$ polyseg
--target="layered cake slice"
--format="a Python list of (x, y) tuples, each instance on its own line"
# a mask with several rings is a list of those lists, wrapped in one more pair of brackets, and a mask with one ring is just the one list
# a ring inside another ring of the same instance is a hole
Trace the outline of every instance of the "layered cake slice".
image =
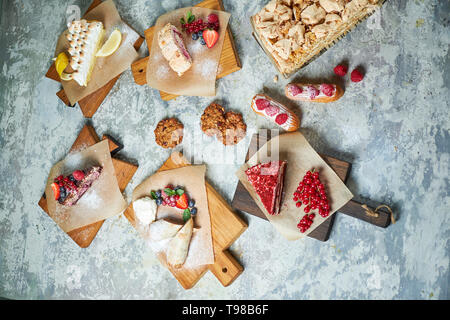
[(248, 180), (255, 190), (265, 208), (270, 215), (278, 215), (280, 211), (284, 182), (285, 170), (287, 163), (286, 161), (273, 161), (267, 163), (255, 165), (245, 171)]
[(181, 33), (179, 31), (174, 25), (168, 23), (159, 31), (158, 36), (158, 43), (162, 53), (165, 59), (169, 62), (169, 66), (180, 76), (189, 69), (192, 65), (192, 59), (184, 44)]
[(87, 86), (92, 74), (96, 59), (96, 54), (100, 48), (105, 34), (105, 30), (102, 23), (97, 21), (93, 21), (89, 22), (83, 19), (74, 21), (69, 26), (66, 37), (69, 42), (70, 47), (67, 51), (71, 54), (70, 65), (74, 72), (70, 74), (70, 78), (76, 81), (81, 86)]
[(94, 166), (90, 168), (85, 170), (77, 170), (68, 176), (64, 177), (65, 176), (61, 175), (56, 178), (51, 186), (54, 193), (55, 199), (61, 204), (65, 206), (74, 206), (77, 202), (100, 176), (103, 168), (100, 166)]

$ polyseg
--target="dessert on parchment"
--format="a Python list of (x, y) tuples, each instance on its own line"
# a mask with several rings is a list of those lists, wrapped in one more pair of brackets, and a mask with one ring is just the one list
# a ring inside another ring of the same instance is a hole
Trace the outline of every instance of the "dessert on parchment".
[(288, 108), (279, 102), (266, 95), (262, 94), (258, 94), (253, 97), (251, 104), (251, 107), (253, 111), (259, 115), (263, 116), (270, 120), (274, 122), (283, 129), (287, 131), (297, 131), (300, 125), (300, 121), (297, 115)]
[(339, 99), (344, 95), (344, 91), (340, 85), (328, 83), (318, 84), (293, 83), (289, 83), (285, 88), (285, 95), (289, 98), (293, 100), (312, 102), (328, 103), (335, 101)]
[(182, 76), (185, 72), (191, 68), (192, 64), (192, 59), (184, 43), (183, 38), (181, 33), (175, 26), (168, 22), (158, 33), (158, 42), (161, 52), (165, 59), (169, 62), (169, 66), (179, 75), (177, 76)]
[(272, 162), (261, 163), (247, 169), (245, 173), (249, 182), (253, 187), (265, 208), (270, 215), (278, 215), (280, 211), (282, 199), (282, 195), (284, 184), (285, 170), (287, 165), (287, 161), (270, 161)]
[(384, 0), (271, 0), (267, 5), (251, 18), (253, 28), (260, 43), (271, 57), (280, 72), (286, 76), (291, 74), (303, 66), (334, 43), (361, 21), (371, 14), (383, 4)]
[(100, 176), (102, 172), (103, 168), (100, 166), (93, 166), (88, 169), (84, 170), (77, 170), (65, 177), (61, 175), (54, 179), (54, 183), (51, 185), (54, 195), (55, 199), (61, 204), (68, 207), (73, 206), (77, 203), (80, 198), (90, 189), (93, 184)]

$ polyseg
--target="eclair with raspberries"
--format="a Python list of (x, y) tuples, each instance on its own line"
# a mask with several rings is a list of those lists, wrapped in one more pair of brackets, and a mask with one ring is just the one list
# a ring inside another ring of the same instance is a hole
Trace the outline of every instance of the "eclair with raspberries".
[(344, 94), (344, 90), (339, 85), (327, 83), (321, 84), (320, 85), (314, 84), (290, 83), (285, 87), (285, 95), (290, 99), (300, 101), (327, 103), (335, 101), (341, 98)]
[(266, 95), (262, 94), (258, 94), (253, 97), (251, 104), (251, 107), (254, 112), (271, 120), (283, 129), (289, 132), (298, 130), (300, 125), (300, 121), (296, 114), (290, 110), (285, 106), (277, 101)]

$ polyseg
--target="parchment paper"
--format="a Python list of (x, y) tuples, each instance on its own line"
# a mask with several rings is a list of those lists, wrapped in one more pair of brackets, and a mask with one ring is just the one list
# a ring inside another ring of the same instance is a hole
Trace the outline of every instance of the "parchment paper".
[[(91, 78), (86, 87), (82, 87), (75, 80), (67, 81), (60, 81), (69, 100), (72, 105), (106, 85), (110, 81), (128, 69), (131, 65), (139, 56), (137, 52), (133, 46), (139, 37), (137, 33), (125, 23), (122, 20), (112, 0), (107, 0), (87, 13), (83, 18), (89, 21), (96, 20), (102, 22), (106, 31), (104, 41), (106, 41), (111, 33), (116, 29), (120, 30), (122, 34), (122, 43), (116, 52), (108, 57), (102, 57), (96, 58), (95, 66), (92, 72)], [(68, 33), (67, 28), (59, 38), (55, 52), (55, 58), (61, 52), (65, 52), (70, 56), (67, 51), (70, 46), (68, 41), (65, 36)]]
[[(255, 153), (236, 173), (237, 177), (248, 191), (258, 206), (277, 230), (288, 240), (297, 240), (306, 236), (332, 215), (340, 208), (353, 198), (352, 194), (337, 175), (311, 146), (300, 132), (293, 132), (280, 135), (270, 140)], [(280, 214), (276, 216), (269, 215), (265, 208), (254, 190), (253, 186), (248, 182), (245, 170), (256, 164), (270, 161), (273, 160), (287, 160), (283, 196)], [(320, 172), (320, 180), (324, 184), (330, 204), (330, 213), (328, 217), (324, 218), (318, 214), (317, 210), (312, 210), (315, 214), (314, 222), (311, 226), (305, 233), (301, 233), (297, 227), (297, 225), (305, 214), (303, 210), (304, 204), (298, 209), (292, 199), (294, 193), (307, 171), (314, 168)], [(269, 156), (272, 151), (272, 158)], [(279, 155), (279, 159), (275, 158)]]
[[(190, 96), (215, 96), (215, 85), (218, 67), (230, 14), (226, 12), (196, 7), (186, 7), (168, 13), (159, 17), (154, 27), (154, 37), (151, 45), (150, 56), (147, 68), (147, 84), (151, 87), (172, 94)], [(169, 22), (178, 28), (182, 34), (186, 47), (192, 58), (193, 62), (192, 67), (180, 77), (171, 69), (167, 60), (163, 57), (158, 42), (158, 32)], [(219, 39), (215, 45), (209, 50), (206, 45), (201, 45), (200, 40), (195, 41), (191, 39), (192, 34), (189, 35), (182, 31), (180, 19), (186, 15), (190, 9), (197, 19), (200, 18), (205, 21), (209, 14), (214, 13), (218, 15), (220, 24), (219, 32)]]
[[(49, 215), (66, 233), (73, 230), (122, 213), (126, 209), (127, 205), (119, 189), (115, 173), (110, 154), (108, 141), (104, 140), (79, 152), (71, 153), (63, 160), (54, 165), (49, 174), (45, 191), (48, 207)], [(70, 207), (64, 206), (60, 204), (55, 200), (51, 185), (56, 177), (62, 174), (65, 176), (79, 169), (87, 169), (93, 165), (101, 165), (103, 170), (98, 180), (95, 181), (91, 187), (78, 201), (74, 206)]]
[[(194, 199), (196, 203), (197, 213), (194, 217), (194, 231), (189, 248), (188, 255), (182, 268), (194, 268), (201, 265), (210, 264), (214, 264), (214, 254), (212, 245), (211, 226), (205, 182), (206, 165), (198, 165), (196, 166), (190, 166), (158, 172), (147, 179), (134, 189), (132, 196), (133, 201), (145, 196), (149, 196), (152, 190), (164, 189), (166, 185), (171, 184), (174, 186), (182, 186), (189, 196), (189, 198)], [(135, 227), (141, 235), (146, 239), (147, 243), (156, 254), (163, 265), (167, 266), (166, 261), (166, 250), (170, 239), (156, 242), (149, 239), (148, 228), (139, 227)], [(167, 219), (184, 224), (182, 216), (183, 210), (175, 208), (163, 206), (158, 206), (156, 220), (167, 218)]]

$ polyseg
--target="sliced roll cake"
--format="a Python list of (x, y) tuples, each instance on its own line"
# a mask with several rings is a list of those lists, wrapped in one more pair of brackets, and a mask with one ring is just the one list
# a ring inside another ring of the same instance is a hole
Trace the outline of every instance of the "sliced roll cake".
[(158, 43), (162, 53), (165, 59), (169, 62), (169, 66), (176, 72), (177, 72), (178, 76), (182, 76), (192, 65), (192, 59), (184, 44), (183, 40), (182, 35), (178, 29), (172, 24), (168, 23), (159, 31), (158, 36)]

